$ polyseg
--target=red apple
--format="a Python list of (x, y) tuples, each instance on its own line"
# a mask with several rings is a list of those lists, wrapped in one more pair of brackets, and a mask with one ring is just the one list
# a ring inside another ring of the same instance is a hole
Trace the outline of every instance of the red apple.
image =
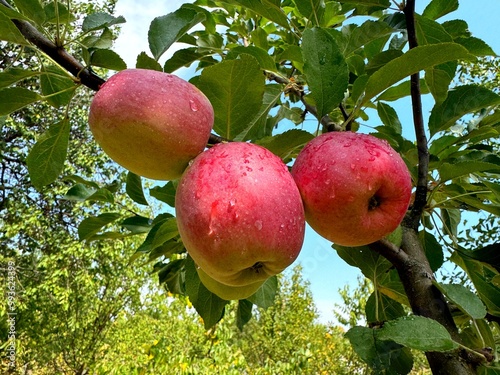
[(119, 72), (111, 77), (96, 94), (90, 107), (89, 120), (90, 128), (96, 140), (106, 154), (119, 164), (134, 173), (151, 179), (166, 180), (179, 178), (191, 160), (204, 150), (212, 129), (214, 118), (213, 107), (203, 93), (191, 84), (173, 75), (151, 70), (139, 69), (127, 69)]
[(402, 220), (408, 208), (412, 187), (410, 173), (400, 155), (385, 141), (370, 135), (348, 132), (332, 132), (320, 135), (308, 143), (298, 155), (291, 172), (300, 191), (304, 203), (307, 222), (315, 231), (328, 240), (343, 246), (361, 246), (377, 241), (395, 230)]
[(243, 142), (219, 144), (199, 155), (185, 172), (178, 184), (175, 204), (179, 233), (188, 252), (199, 268), (200, 278), (208, 289), (226, 299), (240, 299), (248, 297), (268, 278), (282, 271), (296, 259), (303, 244), (305, 225), (304, 210), (299, 191), (291, 175), (282, 160), (263, 147)]

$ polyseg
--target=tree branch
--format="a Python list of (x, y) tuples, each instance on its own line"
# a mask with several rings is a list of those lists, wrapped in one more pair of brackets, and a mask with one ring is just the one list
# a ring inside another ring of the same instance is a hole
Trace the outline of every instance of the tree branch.
[[(429, 163), (429, 155), (422, 112), (422, 108), (420, 86), (420, 76), (418, 72), (411, 76), (411, 95), (413, 114), (413, 119), (415, 131), (418, 153), (418, 176), (414, 203), (410, 212), (405, 219), (408, 225), (415, 229), (418, 229), (422, 213), (427, 203), (427, 179)], [(410, 49), (415, 48), (418, 44), (416, 35), (415, 20), (415, 0), (408, 0), (403, 11), (405, 15)]]
[[(99, 88), (105, 81), (83, 65), (71, 55), (63, 48), (58, 46), (39, 31), (31, 24), (24, 20), (11, 19), (11, 20), (26, 39), (35, 46), (54, 60), (75, 77), (84, 85), (97, 92)], [(0, 0), (0, 4), (5, 7), (12, 8), (5, 0)]]

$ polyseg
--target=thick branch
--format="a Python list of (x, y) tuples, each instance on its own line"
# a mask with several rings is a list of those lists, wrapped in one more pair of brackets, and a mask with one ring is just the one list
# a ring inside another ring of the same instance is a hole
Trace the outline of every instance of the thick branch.
[[(411, 95), (413, 114), (413, 119), (415, 131), (418, 153), (418, 175), (415, 198), (413, 206), (409, 214), (406, 219), (407, 224), (413, 228), (418, 229), (422, 213), (427, 203), (427, 180), (429, 161), (429, 155), (422, 111), (421, 95), (419, 82), (421, 81), (418, 72), (411, 76)], [(416, 35), (414, 11), (415, 11), (415, 0), (408, 0), (404, 9), (408, 35), (408, 39), (410, 48), (414, 48), (418, 45)]]

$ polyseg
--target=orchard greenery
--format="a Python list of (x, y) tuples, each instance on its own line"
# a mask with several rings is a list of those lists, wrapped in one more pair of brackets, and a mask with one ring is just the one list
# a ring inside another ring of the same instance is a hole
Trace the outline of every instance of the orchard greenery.
[[(172, 73), (183, 67), (193, 67), (197, 74), (189, 81), (198, 87), (212, 103), (216, 119), (208, 146), (227, 140), (251, 142), (265, 147), (291, 166), (302, 147), (322, 132), (337, 131), (368, 132), (387, 141), (398, 152), (410, 170), (414, 189), (412, 202), (396, 236), (361, 247), (332, 246), (342, 259), (359, 270), (373, 283), (373, 292), (365, 306), (367, 325), (353, 326), (346, 334), (355, 352), (375, 373), (407, 374), (414, 365), (412, 350), (424, 351), (434, 374), (494, 374), (499, 372), (500, 270), (498, 236), (492, 234), (489, 243), (474, 241), (472, 233), (489, 234), (500, 215), (500, 162), (498, 142), (500, 125), (498, 85), (472, 78), (485, 72), (483, 66), (498, 66), (495, 52), (469, 30), (466, 20), (440, 21), (459, 7), (458, 0), (428, 0), (422, 14), (415, 14), (415, 1), (363, 0), (336, 1), (322, 0), (196, 0), (171, 13), (154, 18), (135, 67)], [(72, 183), (59, 198), (82, 209), (84, 215), (77, 228), (67, 230), (86, 246), (135, 238), (140, 242), (131, 259), (151, 262), (160, 283), (173, 295), (187, 296), (208, 329), (213, 329), (232, 304), (209, 292), (199, 280), (194, 264), (182, 244), (173, 212), (177, 180), (154, 186), (129, 171), (125, 179), (125, 193), (138, 209), (124, 209), (116, 185), (99, 179), (68, 172), (68, 145), (78, 137), (74, 116), (84, 116), (89, 108), (79, 108), (79, 96), (97, 89), (105, 82), (106, 71), (119, 71), (128, 67), (112, 48), (116, 30), (125, 18), (89, 6), (83, 19), (73, 16), (73, 3), (30, 0), (0, 1), (0, 44), (10, 51), (0, 73), (0, 121), (2, 133), (22, 139), (33, 135), (10, 129), (18, 113), (41, 105), (50, 106), (51, 124), (38, 133), (25, 161), (32, 185), (40, 192), (48, 192), (62, 180)], [(273, 276), (254, 295), (236, 302), (235, 320), (240, 328), (249, 322), (256, 308), (272, 308), (278, 284)], [(410, 96), (414, 124), (402, 123), (393, 102)], [(435, 276), (454, 266), (461, 270), (461, 277), (439, 282)], [(435, 103), (429, 115), (422, 112), (421, 97), (426, 94)], [(165, 53), (178, 41), (183, 47), (165, 59)], [(30, 54), (29, 64), (19, 64), (24, 55)], [(375, 128), (362, 125), (369, 120), (378, 124)], [(470, 227), (471, 218), (480, 217), (477, 225)], [(2, 187), (11, 183), (2, 173)]]

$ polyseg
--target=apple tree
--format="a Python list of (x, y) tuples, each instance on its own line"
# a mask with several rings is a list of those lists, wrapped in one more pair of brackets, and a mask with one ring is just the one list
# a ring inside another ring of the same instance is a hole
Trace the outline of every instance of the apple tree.
[[(392, 219), (399, 207), (383, 205), (383, 200), (407, 193), (361, 194), (359, 184), (370, 175), (399, 182), (400, 173), (388, 164), (371, 168), (355, 154), (371, 150), (374, 160), (385, 153), (403, 162), (408, 172), (411, 194), (396, 229), (362, 243), (335, 240), (333, 247), (344, 261), (357, 268), (373, 283), (374, 290), (365, 306), (368, 325), (352, 327), (346, 334), (355, 352), (377, 373), (406, 374), (413, 368), (412, 349), (423, 351), (434, 374), (493, 374), (499, 372), (498, 351), (500, 304), (498, 237), (488, 244), (459, 241), (458, 233), (476, 214), (500, 215), (498, 138), (499, 134), (498, 88), (456, 79), (465, 66), (474, 66), (477, 59), (496, 55), (485, 42), (473, 36), (465, 20), (448, 19), (459, 6), (458, 0), (429, 0), (419, 15), (415, 10), (415, 1), (363, 0), (332, 1), (326, 0), (197, 0), (152, 20), (144, 50), (137, 58), (136, 66), (146, 77), (158, 72), (171, 73), (182, 67), (192, 67), (196, 72), (190, 81), (212, 103), (214, 122), (205, 153), (235, 142), (266, 149), (292, 169), (304, 146), (330, 132), (371, 133), (365, 147), (344, 143), (346, 152), (324, 153), (323, 166), (341, 174), (345, 199), (328, 202), (332, 209), (363, 206), (374, 212), (384, 207), (386, 217)], [(105, 12), (89, 12), (84, 19), (73, 19), (70, 4), (35, 0), (0, 1), (0, 37), (3, 46), (16, 46), (19, 55), (36, 49), (37, 67), (18, 66), (15, 59), (0, 74), (0, 116), (10, 116), (20, 109), (46, 101), (59, 112), (61, 118), (41, 134), (26, 159), (30, 179), (37, 189), (49, 189), (63, 171), (70, 132), (69, 106), (78, 105), (76, 94), (82, 90), (107, 91), (105, 70), (125, 71), (128, 67), (112, 48), (112, 29), (126, 19)], [(223, 207), (213, 200), (206, 230), (219, 228), (210, 219), (222, 218), (227, 235), (216, 237), (220, 243), (231, 237), (232, 248), (224, 248), (232, 260), (208, 259), (223, 264), (202, 281), (199, 265), (188, 254), (186, 234), (172, 213), (178, 201), (175, 191), (184, 185), (181, 178), (147, 188), (139, 170), (127, 173), (126, 192), (141, 207), (163, 204), (171, 208), (152, 209), (150, 216), (105, 207), (100, 213), (86, 216), (77, 229), (78, 240), (87, 242), (113, 240), (138, 235), (145, 237), (133, 257), (152, 260), (160, 282), (173, 294), (187, 295), (209, 329), (219, 322), (228, 304), (211, 278), (237, 263), (238, 236), (231, 232), (231, 221), (239, 221), (230, 201)], [(270, 274), (253, 294), (238, 299), (237, 321), (240, 326), (250, 321), (254, 306), (270, 306), (277, 291), (276, 277)], [(367, 232), (357, 210), (347, 210), (328, 226), (359, 238)], [(144, 154), (120, 143), (135, 145), (145, 139), (143, 150), (157, 138), (139, 133), (121, 138), (113, 134), (105, 142), (120, 146), (121, 154), (140, 161)], [(113, 197), (113, 190), (76, 177), (69, 193), (81, 201), (96, 201), (94, 193)], [(264, 182), (245, 192), (251, 199), (275, 201), (281, 192)], [(130, 106), (135, 121), (160, 117), (166, 126), (183, 111), (180, 105), (173, 108), (172, 116), (162, 117), (160, 105), (150, 107), (152, 113), (138, 115)], [(109, 108), (123, 100), (124, 107), (145, 90), (139, 79), (120, 96), (109, 101)], [(462, 283), (439, 281), (435, 275), (452, 265), (463, 271)], [(413, 122), (405, 124), (393, 103), (410, 98)], [(239, 163), (228, 150), (229, 164), (205, 161), (221, 168), (247, 169), (244, 152)], [(208, 170), (199, 174), (198, 183), (216, 190), (220, 181)], [(246, 240), (260, 231), (265, 223), (252, 214), (253, 233), (239, 233)], [(331, 184), (320, 172), (308, 178), (314, 188)], [(312, 216), (308, 201), (317, 199), (301, 188), (307, 218)], [(163, 62), (162, 56), (176, 42), (183, 46)], [(255, 273), (268, 272), (264, 261), (250, 264)], [(422, 109), (422, 97), (434, 104), (428, 116)], [(273, 205), (261, 205), (262, 216), (272, 217)], [(66, 31), (70, 25), (81, 32), (74, 38), (67, 38)], [(193, 137), (185, 127), (170, 135)], [(38, 79), (40, 90), (26, 86), (25, 81)], [(141, 96), (145, 108), (159, 92), (151, 91), (151, 98)], [(165, 103), (184, 95), (178, 91), (165, 98)], [(374, 146), (376, 138), (383, 140), (387, 151)], [(293, 198), (281, 193), (283, 208)], [(224, 281), (226, 287), (240, 287), (237, 281)], [(374, 226), (384, 225), (384, 215), (378, 216)], [(192, 102), (186, 116), (200, 109)], [(205, 200), (208, 194), (204, 189), (198, 198)], [(366, 182), (367, 190), (378, 190)], [(160, 137), (157, 128), (148, 129)], [(363, 125), (372, 120), (376, 126)], [(287, 265), (281, 262), (277, 272)], [(364, 203), (359, 196), (369, 196)]]

